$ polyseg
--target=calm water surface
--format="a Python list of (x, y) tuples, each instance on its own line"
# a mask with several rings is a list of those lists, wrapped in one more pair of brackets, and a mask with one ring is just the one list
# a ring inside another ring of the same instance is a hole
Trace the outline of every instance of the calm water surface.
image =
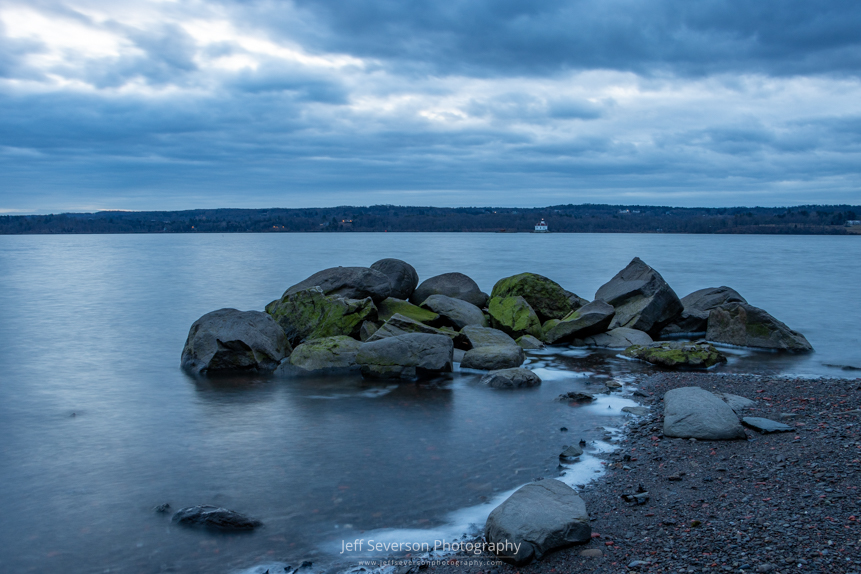
[[(310, 559), (323, 568), (338, 569), (341, 540), (373, 536), (393, 540), (455, 535), (481, 519), (503, 493), (538, 476), (557, 476), (558, 449), (583, 437), (593, 449), (606, 448), (604, 427), (619, 427), (625, 398), (607, 398), (592, 406), (575, 408), (552, 400), (558, 393), (614, 379), (622, 381), (649, 367), (616, 358), (612, 352), (573, 350), (531, 354), (528, 367), (539, 370), (545, 384), (527, 392), (494, 392), (479, 385), (477, 374), (461, 373), (424, 385), (371, 385), (353, 378), (293, 381), (251, 377), (198, 382), (179, 371), (179, 356), (191, 322), (217, 308), (261, 309), (291, 285), (326, 266), (366, 265), (387, 256), (412, 262), (422, 278), (450, 271), (465, 272), (488, 292), (499, 278), (523, 271), (540, 272), (587, 299), (635, 255), (659, 270), (680, 296), (703, 287), (728, 285), (808, 337), (817, 352), (802, 357), (735, 351), (723, 371), (839, 376), (858, 376), (844, 367), (861, 367), (860, 286), (861, 241), (856, 237), (466, 234), (235, 234), (215, 235), (0, 236), (0, 502), (8, 517), (0, 525), (0, 571), (13, 572), (231, 572)], [(218, 504), (256, 516), (267, 525), (252, 535), (222, 536), (176, 528), (151, 508), (166, 501), (173, 505)], [(585, 482), (599, 465), (589, 457), (568, 471), (568, 482)]]

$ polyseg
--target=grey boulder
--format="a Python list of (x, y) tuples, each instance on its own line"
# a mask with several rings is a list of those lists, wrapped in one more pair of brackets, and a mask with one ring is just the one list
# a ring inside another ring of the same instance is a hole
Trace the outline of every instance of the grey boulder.
[(711, 341), (746, 347), (761, 348), (794, 352), (808, 352), (814, 349), (802, 334), (791, 329), (762, 309), (743, 303), (730, 303), (710, 310), (706, 338)]
[(716, 288), (707, 288), (696, 291), (682, 298), (683, 311), (680, 316), (662, 330), (661, 335), (666, 336), (694, 333), (701, 333), (706, 331), (709, 313), (712, 309), (728, 303), (748, 303), (737, 291), (725, 286)]
[(603, 333), (582, 339), (582, 345), (609, 348), (627, 348), (633, 345), (647, 345), (653, 342), (652, 338), (648, 334), (638, 330), (623, 327), (619, 327)]
[(461, 333), (465, 338), (470, 348), (476, 348), (488, 346), (495, 346), (516, 345), (515, 340), (507, 334), (497, 329), (473, 325), (462, 328)]
[(374, 269), (363, 267), (336, 267), (320, 271), (289, 288), (284, 295), (289, 295), (317, 286), (328, 296), (337, 296), (349, 299), (363, 299), (369, 296), (375, 302), (379, 302), (389, 297), (392, 289), (389, 277), (383, 273)]
[(260, 521), (253, 519), (234, 511), (219, 507), (207, 505), (182, 508), (171, 517), (173, 522), (181, 525), (201, 527), (224, 531), (245, 531), (252, 530), (262, 525)]
[(461, 368), (465, 368), (481, 370), (499, 370), (519, 367), (525, 360), (525, 354), (523, 350), (520, 346), (514, 344), (512, 345), (507, 345), (485, 346), (471, 349), (465, 353), (460, 363)]
[(543, 325), (543, 340), (549, 344), (568, 341), (578, 338), (583, 338), (605, 331), (612, 321), (615, 314), (615, 308), (603, 301), (594, 301), (574, 311), (562, 320), (551, 319)]
[(487, 319), (482, 310), (473, 304), (463, 300), (439, 294), (434, 294), (425, 299), (421, 306), (432, 311), (444, 318), (446, 322), (459, 330), (466, 326), (471, 325), (487, 326)]
[(438, 334), (408, 333), (362, 344), (359, 348), (356, 359), (363, 376), (370, 378), (381, 378), (410, 379), (419, 376), (451, 371), (453, 362), (453, 344), (450, 337)]
[(533, 350), (546, 348), (545, 347), (544, 343), (538, 339), (530, 335), (524, 335), (516, 339), (516, 343), (522, 348), (526, 350)]
[(480, 382), (493, 388), (504, 389), (528, 388), (540, 385), (541, 381), (540, 377), (530, 370), (525, 368), (511, 368), (493, 371), (483, 376)]
[(720, 398), (724, 400), (738, 416), (744, 410), (752, 407), (756, 404), (753, 400), (737, 395), (726, 393), (714, 393)]
[(540, 559), (549, 552), (576, 544), (589, 542), (591, 538), (591, 529), (585, 503), (572, 488), (557, 480), (547, 479), (524, 485), (490, 513), (485, 526), (485, 537), (488, 543), (493, 543), (495, 554), (504, 561), (518, 565), (524, 565), (535, 559)]
[(391, 286), (390, 297), (405, 300), (409, 298), (417, 287), (419, 278), (417, 272), (410, 264), (398, 259), (386, 258), (373, 263), (369, 268), (383, 274), (388, 277)]
[(459, 334), (453, 331), (448, 331), (435, 328), (396, 313), (390, 318), (371, 335), (367, 339), (368, 342), (377, 341), (386, 338), (398, 336), (409, 333), (420, 333), (440, 335), (444, 335), (452, 339), (458, 338)]
[(278, 366), (279, 362), (291, 353), (291, 346), (283, 330), (268, 314), (257, 311), (239, 311), (235, 309), (221, 309), (204, 315), (192, 324), (182, 352), (181, 367), (194, 374), (204, 374), (222, 371), (248, 371), (271, 372)]
[(631, 263), (596, 291), (595, 299), (604, 301), (615, 308), (615, 317), (608, 328), (626, 327), (636, 329), (656, 336), (664, 326), (668, 324), (681, 314), (683, 307), (678, 297), (658, 272), (635, 256)]
[(410, 302), (420, 306), (430, 295), (440, 294), (466, 301), (482, 309), (487, 305), (488, 295), (480, 290), (477, 284), (469, 277), (461, 273), (453, 272), (431, 277), (420, 284), (409, 298)]
[(684, 387), (667, 391), (664, 396), (664, 435), (669, 437), (684, 438), (695, 438), (699, 440), (717, 440), (744, 439), (746, 435), (734, 411), (723, 401), (713, 394), (699, 387)]
[(356, 358), (361, 342), (350, 337), (344, 336), (335, 336), (308, 341), (296, 347), (288, 360), (283, 362), (275, 372), (275, 376), (291, 376), (309, 374), (335, 374), (359, 369)]

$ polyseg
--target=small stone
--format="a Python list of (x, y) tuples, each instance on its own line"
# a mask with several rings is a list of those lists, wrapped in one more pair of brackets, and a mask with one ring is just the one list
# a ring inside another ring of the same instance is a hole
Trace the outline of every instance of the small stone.
[(602, 550), (596, 549), (586, 549), (580, 552), (580, 556), (587, 557), (599, 557), (603, 556)]
[(162, 503), (164, 504), (157, 505), (153, 510), (158, 513), (166, 513), (170, 511), (171, 507), (172, 506), (168, 503)]

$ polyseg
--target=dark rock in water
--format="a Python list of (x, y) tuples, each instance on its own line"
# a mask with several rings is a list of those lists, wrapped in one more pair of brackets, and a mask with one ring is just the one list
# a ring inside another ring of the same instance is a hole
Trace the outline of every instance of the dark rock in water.
[(677, 341), (666, 341), (653, 343), (646, 345), (634, 345), (626, 349), (623, 354), (629, 357), (638, 359), (667, 368), (708, 368), (717, 364), (727, 361), (726, 357), (712, 345), (707, 343), (693, 343)]
[(539, 482), (528, 484), (520, 488), (504, 502), (490, 513), (485, 526), (485, 539), (495, 545), (495, 553), (501, 560), (518, 565), (526, 564), (535, 559), (540, 559), (548, 552), (576, 544), (589, 542), (591, 538), (591, 529), (585, 504), (574, 489), (555, 479), (546, 479)]
[(450, 337), (438, 334), (410, 333), (361, 344), (356, 359), (364, 376), (369, 378), (410, 379), (420, 375), (451, 371), (453, 362), (453, 344)]
[(540, 377), (530, 370), (525, 368), (511, 368), (493, 371), (482, 377), (480, 382), (493, 388), (504, 389), (526, 388), (540, 385), (541, 381)]
[(556, 400), (564, 402), (590, 402), (595, 399), (595, 395), (589, 392), (575, 391), (569, 391), (558, 396)]
[(522, 348), (515, 344), (513, 345), (485, 346), (472, 349), (466, 352), (461, 362), (461, 368), (466, 368), (482, 370), (499, 370), (519, 367), (525, 360), (525, 354)]
[(488, 346), (497, 346), (516, 345), (515, 340), (505, 333), (497, 329), (482, 327), (475, 325), (471, 325), (461, 329), (461, 334), (466, 338), (469, 348), (476, 348)]
[(577, 445), (567, 446), (559, 456), (559, 458), (565, 460), (570, 459), (574, 459), (582, 455), (584, 451), (580, 446)]
[(257, 311), (239, 311), (235, 309), (222, 309), (204, 315), (192, 324), (181, 356), (181, 367), (194, 374), (212, 374), (217, 372), (242, 371), (272, 372), (282, 360), (293, 351), (287, 338), (279, 325), (268, 314)]
[(538, 339), (530, 335), (524, 335), (516, 339), (516, 343), (525, 350), (530, 350), (541, 349), (545, 348), (544, 343)]
[(201, 505), (203, 506), (186, 507), (174, 514), (172, 521), (182, 525), (203, 527), (227, 531), (245, 531), (252, 530), (262, 525), (261, 522), (231, 510), (209, 505)]
[(577, 338), (582, 338), (601, 333), (609, 326), (615, 314), (615, 308), (603, 301), (596, 301), (586, 305), (575, 311), (561, 320), (553, 319), (544, 323), (542, 337), (547, 344), (568, 341)]
[(644, 332), (634, 329), (619, 327), (604, 333), (587, 337), (581, 343), (587, 346), (592, 346), (606, 348), (619, 348), (624, 349), (634, 345), (646, 345), (653, 342), (652, 338)]
[(560, 285), (544, 276), (532, 273), (523, 273), (499, 280), (494, 286), (491, 293), (491, 298), (520, 296), (525, 299), (538, 316), (542, 323), (550, 319), (561, 319), (583, 305), (582, 299), (564, 289)]
[(396, 314), (398, 314), (418, 322), (426, 323), (430, 323), (440, 319), (438, 314), (403, 300), (390, 297), (377, 304), (378, 318), (381, 321), (387, 321)]
[(709, 313), (712, 309), (728, 303), (748, 303), (745, 299), (733, 289), (725, 286), (715, 288), (707, 288), (696, 291), (682, 298), (681, 302), (684, 308), (680, 316), (661, 331), (661, 337), (671, 336), (684, 333), (701, 333), (706, 331)]
[(763, 310), (743, 303), (730, 303), (711, 310), (709, 316), (706, 338), (711, 341), (740, 346), (800, 352), (812, 351), (812, 347), (802, 334), (793, 330)]
[(357, 338), (363, 323), (377, 319), (377, 310), (370, 297), (363, 299), (350, 299), (334, 296), (325, 296), (321, 288), (314, 287), (298, 292), (287, 294), (267, 305), (266, 310), (278, 323), (284, 331), (291, 343), (295, 345), (308, 340), (341, 335)]
[(345, 336), (334, 336), (325, 338), (309, 340), (295, 348), (289, 359), (281, 364), (275, 372), (275, 376), (289, 376), (319, 374), (336, 374), (359, 370), (356, 357), (361, 341)]
[(469, 302), (439, 294), (435, 294), (428, 297), (422, 304), (423, 308), (429, 309), (440, 316), (447, 323), (459, 330), (468, 325), (478, 325), (484, 327), (488, 326), (487, 318), (481, 309)]
[(391, 288), (390, 297), (405, 300), (409, 298), (417, 287), (419, 280), (416, 270), (409, 264), (401, 260), (390, 258), (386, 258), (373, 263), (370, 268), (387, 276), (390, 282)]
[(779, 432), (791, 432), (795, 430), (794, 428), (788, 425), (768, 419), (760, 417), (742, 417), (742, 423), (764, 434)]
[(699, 387), (683, 387), (668, 391), (664, 396), (664, 435), (668, 437), (685, 438), (694, 438), (700, 440), (725, 440), (746, 438), (745, 432), (733, 410), (717, 396)]
[(289, 288), (284, 295), (290, 295), (314, 287), (320, 287), (324, 295), (331, 296), (337, 296), (349, 299), (362, 299), (369, 297), (375, 302), (379, 302), (390, 296), (391, 288), (389, 277), (379, 271), (364, 267), (336, 267), (320, 271)]
[(370, 336), (366, 341), (371, 342), (391, 337), (398, 336), (409, 333), (422, 333), (429, 334), (444, 335), (452, 339), (456, 339), (460, 338), (459, 333), (435, 328), (396, 313)]
[(480, 291), (478, 285), (469, 277), (461, 273), (453, 272), (431, 277), (420, 284), (409, 298), (410, 302), (420, 306), (430, 295), (440, 294), (469, 302), (482, 309), (487, 305), (488, 295)]
[(519, 295), (511, 297), (492, 297), (488, 304), (488, 311), (493, 327), (503, 331), (514, 337), (529, 334), (537, 337), (541, 337), (541, 324), (537, 315), (525, 299)]
[(157, 513), (166, 513), (170, 511), (171, 507), (172, 506), (168, 503), (163, 503), (161, 504), (156, 506), (153, 510)]
[(671, 322), (681, 314), (683, 307), (678, 297), (658, 272), (653, 269), (638, 258), (634, 258), (629, 265), (596, 292), (595, 299), (604, 301), (615, 308), (615, 317), (608, 328), (626, 327), (636, 329), (656, 336), (663, 327)]

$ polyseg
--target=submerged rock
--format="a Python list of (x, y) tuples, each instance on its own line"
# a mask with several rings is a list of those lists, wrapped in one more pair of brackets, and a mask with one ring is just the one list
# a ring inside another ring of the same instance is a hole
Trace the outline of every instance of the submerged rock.
[(424, 375), (451, 371), (453, 362), (453, 344), (450, 337), (438, 334), (410, 333), (361, 344), (356, 359), (364, 376), (370, 378), (410, 379)]
[(420, 284), (409, 298), (412, 303), (420, 305), (431, 295), (440, 294), (469, 302), (480, 308), (487, 306), (488, 295), (480, 291), (478, 285), (469, 277), (461, 273), (453, 272), (431, 277)]
[(560, 459), (567, 460), (574, 459), (580, 457), (584, 452), (580, 446), (576, 445), (570, 445), (572, 446), (567, 446), (559, 456)]
[(354, 371), (359, 369), (356, 358), (361, 342), (350, 337), (344, 336), (335, 336), (319, 339), (310, 340), (296, 347), (288, 360), (281, 364), (274, 374), (286, 376), (306, 374), (329, 373), (339, 373), (349, 371)]
[(808, 352), (814, 349), (802, 334), (793, 330), (763, 310), (745, 303), (731, 303), (710, 310), (706, 338), (711, 341), (747, 347), (781, 350), (793, 352)]
[(557, 480), (546, 479), (523, 486), (489, 514), (485, 527), (485, 539), (494, 545), (496, 555), (504, 561), (518, 565), (526, 564), (535, 559), (540, 559), (549, 552), (576, 544), (589, 542), (591, 538), (591, 529), (585, 503), (572, 488)]
[(504, 389), (526, 388), (540, 385), (541, 381), (540, 377), (530, 370), (525, 368), (511, 368), (493, 371), (482, 377), (480, 382), (493, 388)]
[(661, 331), (661, 336), (671, 336), (686, 333), (701, 333), (706, 331), (709, 314), (711, 310), (724, 304), (736, 302), (748, 303), (741, 295), (729, 287), (721, 286), (722, 287), (701, 289), (681, 298), (683, 309), (681, 315)]
[(678, 297), (658, 272), (639, 259), (635, 257), (630, 264), (596, 292), (595, 299), (604, 301), (615, 308), (615, 315), (609, 329), (624, 327), (636, 329), (656, 336), (664, 326), (668, 324), (681, 314), (683, 307)]
[(172, 517), (172, 521), (180, 525), (203, 527), (225, 531), (245, 531), (252, 530), (262, 525), (260, 521), (253, 519), (234, 511), (210, 505), (202, 505), (200, 506), (186, 507), (176, 512)]
[(239, 311), (235, 309), (221, 309), (204, 315), (192, 324), (182, 352), (181, 361), (182, 368), (194, 374), (210, 374), (222, 371), (247, 371), (272, 372), (292, 350), (288, 338), (276, 322), (268, 314), (257, 311)]
[(683, 387), (668, 391), (664, 396), (664, 435), (669, 437), (684, 438), (695, 438), (701, 440), (717, 440), (744, 439), (746, 435), (735, 413), (728, 405), (715, 395), (699, 387)]
[(363, 299), (348, 299), (332, 296), (325, 296), (320, 287), (312, 287), (298, 292), (286, 294), (280, 299), (267, 305), (266, 310), (279, 324), (292, 344), (297, 344), (307, 340), (342, 335), (357, 338), (363, 323), (367, 320), (376, 320), (377, 310), (370, 297)]
[(409, 298), (417, 287), (419, 278), (417, 272), (410, 264), (398, 259), (386, 258), (373, 263), (370, 268), (383, 274), (388, 277), (390, 283), (391, 289), (389, 296), (395, 298), (405, 300)]
[(476, 325), (487, 327), (488, 323), (487, 318), (480, 308), (469, 302), (439, 294), (435, 294), (428, 297), (422, 304), (423, 308), (429, 309), (440, 317), (447, 323), (459, 330), (468, 325)]
[(615, 314), (615, 308), (603, 301), (594, 301), (573, 312), (561, 320), (552, 319), (544, 324), (542, 339), (549, 344), (573, 340), (577, 337), (581, 339), (605, 331), (611, 322)]
[(336, 267), (323, 270), (292, 286), (285, 292), (284, 297), (315, 287), (319, 287), (324, 295), (342, 297), (348, 299), (362, 299), (369, 297), (376, 303), (388, 298), (391, 292), (391, 284), (388, 276), (374, 269), (363, 267)]
[(641, 331), (634, 329), (621, 327), (583, 339), (582, 345), (609, 348), (619, 348), (624, 349), (634, 345), (647, 345), (653, 342), (651, 337), (647, 334)]
[(514, 337), (518, 337), (525, 334), (541, 337), (541, 324), (537, 315), (526, 300), (520, 296), (511, 297), (494, 297), (489, 300), (488, 309), (493, 327), (503, 331)]
[(521, 296), (526, 300), (542, 322), (552, 319), (561, 319), (581, 306), (581, 299), (575, 295), (563, 289), (560, 285), (544, 276), (526, 272), (499, 280), (494, 286), (491, 293), (491, 298)]
[(624, 351), (624, 355), (668, 368), (707, 368), (726, 361), (726, 357), (712, 345), (707, 343), (693, 343), (677, 341), (665, 341), (642, 345), (633, 345)]

